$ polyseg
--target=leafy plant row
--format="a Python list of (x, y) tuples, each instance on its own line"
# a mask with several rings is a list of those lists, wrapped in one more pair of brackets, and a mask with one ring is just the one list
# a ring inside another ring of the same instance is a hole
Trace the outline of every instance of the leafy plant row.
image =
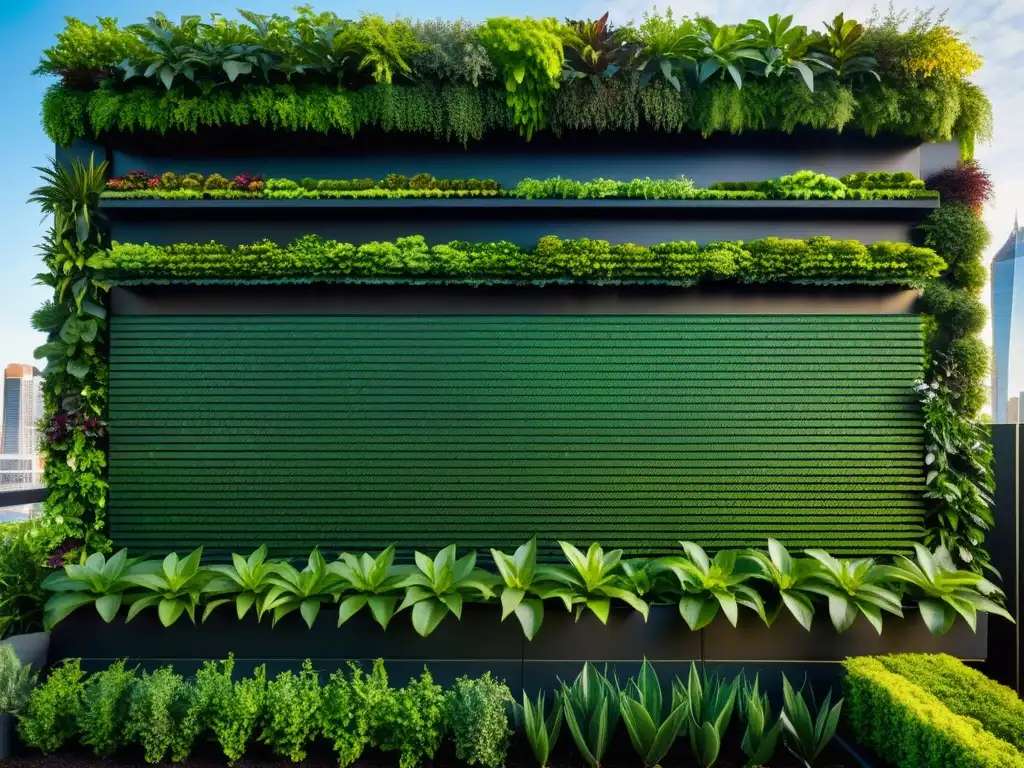
[[(142, 748), (146, 762), (184, 762), (199, 741), (214, 741), (230, 764), (242, 758), (256, 741), (266, 744), (276, 755), (299, 763), (315, 745), (330, 743), (342, 768), (357, 761), (367, 747), (398, 753), (401, 768), (411, 768), (433, 758), (444, 741), (450, 739), (459, 762), (496, 768), (504, 766), (512, 737), (525, 738), (539, 767), (545, 768), (565, 726), (580, 755), (590, 768), (600, 768), (621, 723), (644, 766), (654, 766), (686, 736), (697, 765), (708, 768), (716, 763), (727, 733), (742, 740), (740, 748), (754, 767), (771, 759), (780, 740), (808, 767), (830, 742), (838, 725), (842, 702), (832, 705), (830, 691), (819, 708), (783, 676), (783, 707), (776, 715), (756, 676), (752, 684), (742, 673), (731, 681), (699, 673), (692, 663), (686, 681), (676, 677), (665, 691), (651, 663), (644, 661), (637, 676), (620, 680), (588, 663), (571, 683), (562, 682), (549, 707), (543, 690), (533, 700), (524, 690), (520, 707), (505, 684), (486, 673), (478, 678), (461, 677), (445, 692), (426, 670), (402, 688), (391, 687), (383, 661), (378, 659), (367, 674), (355, 663), (331, 674), (324, 685), (308, 659), (298, 675), (286, 670), (270, 681), (261, 665), (248, 677), (235, 676), (233, 657), (221, 662), (207, 661), (195, 677), (185, 678), (166, 667), (143, 674), (119, 661), (102, 671), (86, 677), (77, 658), (61, 663), (42, 684), (30, 689), (23, 670), (11, 670), (19, 675), (18, 730), (26, 744), (48, 754), (75, 741), (105, 758), (134, 743)], [(729, 731), (735, 712), (739, 723)]]
[[(843, 662), (847, 673), (844, 681), (849, 722), (858, 742), (886, 756), (887, 762), (899, 768), (1020, 768), (1024, 765), (1024, 755), (1018, 749), (989, 730), (989, 721), (982, 712), (966, 715), (948, 706), (930, 689), (934, 681), (918, 682), (917, 672), (926, 666), (899, 656), (854, 658)], [(954, 669), (960, 662), (950, 661), (943, 665), (951, 676), (945, 682), (955, 684), (957, 676), (963, 681), (963, 673)], [(972, 695), (971, 689), (962, 689), (962, 695), (969, 700)], [(904, 677), (903, 669), (912, 674)]]
[(302, 570), (285, 561), (270, 560), (265, 545), (246, 558), (234, 553), (231, 564), (201, 565), (202, 547), (182, 559), (174, 552), (161, 560), (129, 559), (125, 549), (108, 559), (98, 552), (47, 577), (42, 587), (52, 593), (44, 607), (45, 625), (51, 627), (81, 606), (92, 605), (107, 623), (126, 607), (128, 622), (145, 609), (155, 608), (164, 627), (187, 615), (193, 622), (198, 608), (203, 621), (220, 606), (233, 606), (239, 619), (254, 611), (258, 619), (269, 617), (273, 624), (297, 610), (310, 628), (325, 605), (337, 604), (338, 627), (366, 608), (385, 630), (395, 614), (408, 611), (415, 631), (427, 637), (449, 613), (460, 619), (465, 601), (500, 603), (503, 621), (514, 614), (528, 640), (534, 637), (542, 624), (546, 601), (557, 601), (578, 618), (585, 609), (606, 623), (613, 602), (627, 604), (647, 618), (650, 604), (676, 604), (691, 631), (705, 627), (721, 612), (736, 627), (740, 606), (751, 610), (770, 626), (783, 608), (809, 631), (817, 603), (824, 601), (836, 630), (845, 632), (861, 614), (881, 634), (883, 611), (902, 618), (904, 601), (917, 608), (932, 634), (945, 634), (959, 615), (974, 629), (978, 610), (1011, 618), (1001, 605), (1002, 591), (975, 572), (958, 570), (944, 548), (931, 552), (916, 543), (916, 560), (896, 555), (888, 565), (872, 559), (837, 559), (821, 550), (806, 550), (806, 557), (795, 558), (778, 542), (769, 538), (767, 550), (721, 550), (712, 559), (695, 543), (681, 542), (682, 554), (660, 558), (622, 560), (622, 550), (604, 551), (596, 542), (584, 553), (568, 542), (559, 542), (568, 564), (538, 564), (535, 538), (510, 554), (491, 549), (495, 572), (477, 567), (475, 551), (458, 558), (454, 544), (431, 556), (415, 551), (413, 565), (395, 565), (393, 546), (376, 555), (343, 553), (330, 563), (315, 549)]
[[(641, 23), (613, 27), (607, 14), (596, 20), (490, 18), (479, 26), (465, 23), (388, 21), (374, 14), (351, 20), (301, 6), (294, 18), (241, 12), (241, 22), (214, 15), (208, 23), (193, 15), (176, 22), (158, 13), (145, 23), (119, 28), (113, 19), (100, 19), (94, 26), (70, 17), (55, 46), (45, 51), (37, 73), (59, 75), (67, 93), (81, 94), (82, 107), (91, 93), (179, 92), (203, 100), (214, 94), (248, 89), (251, 99), (261, 90), (283, 87), (348, 89), (422, 83), (429, 89), (474, 88), (499, 96), (503, 127), (513, 127), (527, 137), (548, 125), (574, 126), (607, 112), (630, 112), (622, 91), (631, 92), (633, 113), (648, 90), (666, 90), (677, 106), (646, 109), (654, 125), (714, 91), (777, 93), (785, 100), (815, 104), (818, 114), (804, 114), (791, 102), (783, 111), (783, 118), (842, 126), (857, 116), (862, 125), (924, 130), (931, 138), (957, 123), (968, 144), (988, 127), (989, 103), (966, 80), (981, 64), (981, 59), (942, 16), (888, 13), (865, 26), (840, 14), (817, 30), (794, 24), (792, 15), (723, 26), (704, 16), (675, 18), (671, 11), (646, 13)], [(71, 98), (56, 104), (51, 91), (46, 123), (69, 136), (86, 121), (70, 113)], [(910, 92), (926, 87), (936, 93), (919, 101), (945, 112), (942, 122), (929, 121), (900, 100)], [(730, 123), (742, 112), (729, 98), (711, 97), (716, 121)], [(746, 128), (767, 128), (762, 97), (759, 110), (740, 119)], [(815, 96), (830, 93), (826, 106)], [(103, 121), (92, 120), (95, 131)]]
[(542, 180), (524, 179), (506, 193), (497, 181), (470, 179), (436, 179), (431, 174), (420, 173), (410, 177), (400, 174), (390, 174), (381, 180), (365, 179), (338, 180), (305, 178), (300, 181), (272, 178), (265, 181), (259, 174), (239, 174), (230, 180), (216, 173), (206, 176), (196, 173), (179, 174), (171, 172), (158, 175), (142, 171), (132, 171), (122, 176), (109, 179), (102, 197), (116, 199), (215, 199), (386, 198), (503, 196), (526, 199), (680, 199), (846, 199), (879, 200), (937, 198), (938, 192), (925, 189), (925, 184), (908, 173), (869, 173), (852, 174), (840, 179), (811, 171), (802, 171), (775, 179), (757, 182), (724, 182), (700, 189), (689, 178), (661, 179), (635, 179), (628, 182), (600, 179), (584, 182), (555, 177)]
[(854, 241), (817, 237), (804, 240), (769, 238), (745, 242), (722, 242), (701, 246), (689, 240), (649, 246), (610, 243), (601, 240), (543, 237), (531, 252), (509, 242), (473, 243), (459, 241), (429, 246), (421, 235), (399, 238), (394, 243), (376, 242), (358, 246), (308, 235), (284, 247), (269, 241), (231, 248), (217, 243), (162, 245), (115, 243), (108, 254), (112, 265), (106, 274), (117, 279), (152, 279), (413, 278), (437, 278), (472, 281), (493, 278), (523, 280), (667, 279), (685, 284), (729, 280), (743, 283), (821, 281), (915, 285), (939, 275), (946, 266), (931, 250), (902, 243), (880, 242), (867, 245)]

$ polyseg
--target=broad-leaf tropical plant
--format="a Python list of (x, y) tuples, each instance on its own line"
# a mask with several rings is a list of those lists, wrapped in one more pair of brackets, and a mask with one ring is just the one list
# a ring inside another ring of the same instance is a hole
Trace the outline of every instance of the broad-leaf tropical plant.
[[(502, 621), (514, 613), (528, 640), (532, 640), (542, 623), (544, 612), (542, 599), (533, 595), (534, 583), (537, 578), (537, 569), (536, 556), (537, 552), (536, 537), (517, 548), (516, 552), (511, 556), (496, 549), (491, 549), (491, 554), (500, 575), (504, 583), (500, 597), (502, 608)], [(544, 590), (548, 597), (553, 597), (549, 590)]]
[(870, 75), (880, 82), (881, 78), (877, 70), (877, 62), (874, 56), (867, 53), (867, 41), (865, 37), (866, 28), (854, 20), (845, 18), (843, 13), (839, 13), (831, 23), (825, 23), (826, 34), (819, 45), (826, 51), (811, 54), (817, 59), (833, 68), (838, 76)]
[(203, 547), (199, 547), (183, 559), (175, 552), (164, 557), (159, 569), (149, 572), (135, 572), (126, 574), (125, 580), (150, 592), (133, 600), (126, 618), (128, 622), (145, 608), (156, 606), (161, 623), (165, 626), (173, 625), (184, 612), (195, 623), (195, 609), (214, 575), (210, 570), (200, 568)]
[(882, 631), (882, 610), (902, 618), (901, 598), (887, 586), (891, 576), (887, 568), (877, 564), (873, 558), (864, 558), (853, 560), (835, 558), (822, 550), (806, 550), (806, 554), (819, 562), (822, 566), (814, 577), (805, 586), (805, 590), (825, 596), (828, 600), (830, 617), (837, 631), (842, 632), (851, 626), (859, 613), (865, 616), (880, 635)]
[(886, 567), (886, 572), (893, 580), (904, 583), (911, 594), (915, 597), (923, 620), (933, 635), (942, 635), (950, 629), (958, 613), (975, 632), (978, 610), (999, 615), (1013, 622), (1013, 618), (996, 600), (1002, 598), (1003, 593), (997, 586), (974, 571), (958, 570), (949, 552), (941, 546), (933, 553), (921, 544), (915, 543), (916, 561), (900, 556), (895, 557), (892, 566)]
[(735, 550), (720, 550), (712, 560), (698, 544), (680, 541), (686, 555), (663, 558), (662, 565), (676, 575), (683, 592), (679, 602), (680, 613), (692, 630), (701, 629), (713, 620), (720, 608), (732, 625), (736, 626), (738, 618), (738, 606), (743, 605), (755, 611), (762, 619), (766, 620), (763, 599), (751, 586), (744, 583), (758, 573), (758, 565), (742, 553)]
[(329, 569), (325, 560), (317, 548), (308, 557), (307, 565), (300, 571), (290, 564), (283, 564), (268, 577), (273, 584), (268, 592), (264, 601), (264, 611), (272, 611), (272, 619), (274, 624), (293, 611), (298, 610), (308, 627), (312, 627), (323, 603), (334, 601), (340, 591), (341, 577)]
[(734, 709), (740, 683), (739, 677), (727, 683), (716, 675), (708, 677), (697, 672), (696, 664), (691, 664), (688, 680), (685, 685), (677, 678), (673, 684), (673, 702), (686, 699), (689, 716), (688, 726), (691, 748), (698, 764), (703, 768), (710, 768), (718, 759), (722, 738), (729, 724)]
[(94, 603), (98, 614), (107, 623), (111, 622), (125, 600), (125, 593), (136, 584), (127, 578), (133, 574), (154, 572), (160, 565), (155, 561), (141, 561), (127, 558), (127, 549), (122, 549), (108, 559), (101, 553), (93, 553), (83, 563), (66, 565), (64, 570), (49, 574), (40, 585), (53, 593), (47, 600), (44, 607), (44, 628), (48, 630), (76, 609), (90, 603)]
[(781, 719), (772, 717), (771, 706), (767, 695), (759, 692), (759, 681), (756, 676), (753, 684), (748, 686), (745, 680), (742, 689), (739, 710), (740, 717), (746, 726), (740, 747), (748, 759), (747, 768), (765, 765), (774, 755), (782, 726)]
[(395, 566), (393, 562), (395, 551), (394, 546), (389, 546), (375, 557), (365, 553), (359, 556), (343, 552), (338, 560), (329, 564), (328, 568), (342, 579), (344, 589), (339, 608), (338, 626), (340, 626), (366, 606), (380, 626), (385, 629), (395, 612), (402, 595), (398, 583), (412, 571), (408, 566)]
[[(783, 696), (784, 706), (780, 718), (785, 733), (784, 738), (787, 749), (808, 768), (827, 746), (833, 737), (838, 725), (842, 704), (842, 699), (831, 707), (831, 690), (827, 693), (821, 707), (813, 714), (805, 701), (802, 692), (795, 692), (785, 675), (783, 675)], [(812, 692), (812, 706), (815, 706)]]
[(764, 54), (757, 47), (757, 42), (753, 35), (742, 26), (730, 25), (717, 25), (707, 17), (697, 17), (697, 37), (700, 43), (697, 64), (697, 80), (701, 84), (720, 71), (728, 74), (737, 87), (741, 89), (746, 73), (746, 61), (753, 61), (764, 65), (766, 61)]
[(563, 707), (560, 693), (556, 694), (550, 712), (546, 710), (545, 691), (538, 692), (536, 701), (532, 703), (524, 690), (522, 705), (515, 704), (515, 711), (539, 768), (546, 768), (550, 755), (558, 740), (563, 722)]
[(646, 766), (657, 766), (665, 757), (677, 738), (686, 728), (689, 711), (688, 699), (672, 699), (670, 707), (663, 696), (660, 682), (653, 667), (645, 658), (637, 679), (630, 678), (620, 693), (621, 715), (634, 748)]
[(797, 74), (803, 81), (809, 90), (814, 91), (814, 79), (817, 72), (832, 69), (831, 65), (820, 57), (816, 58), (811, 53), (811, 47), (817, 38), (808, 33), (807, 27), (799, 25), (793, 26), (793, 15), (783, 17), (779, 14), (772, 14), (767, 22), (756, 19), (749, 19), (745, 27), (752, 35), (757, 46), (763, 49), (765, 60), (764, 73), (766, 77), (779, 77), (791, 73)]
[(585, 554), (568, 542), (558, 541), (570, 566), (538, 566), (538, 576), (544, 580), (551, 581), (570, 587), (573, 593), (569, 602), (576, 605), (576, 618), (579, 618), (584, 608), (589, 609), (603, 623), (607, 622), (612, 598), (622, 600), (640, 612), (646, 620), (649, 612), (648, 604), (627, 588), (627, 584), (618, 572), (623, 550), (613, 550), (606, 553), (598, 543), (593, 543)]
[(449, 612), (460, 618), (465, 598), (478, 599), (487, 599), (495, 597), (496, 577), (491, 573), (475, 568), (476, 553), (472, 552), (456, 560), (456, 545), (452, 544), (440, 551), (433, 559), (420, 552), (414, 552), (416, 570), (401, 580), (397, 586), (406, 590), (404, 598), (398, 610), (412, 608), (412, 623), (417, 633), (424, 637), (429, 635)]
[(216, 575), (207, 586), (206, 592), (216, 597), (206, 604), (203, 614), (204, 621), (215, 608), (234, 601), (238, 619), (243, 619), (250, 609), (254, 608), (258, 618), (262, 619), (265, 612), (266, 598), (274, 583), (271, 577), (280, 570), (281, 563), (267, 562), (268, 549), (266, 545), (262, 545), (246, 559), (236, 553), (232, 553), (232, 564), (214, 564), (207, 568)]
[(591, 768), (600, 768), (609, 744), (617, 727), (620, 716), (620, 696), (615, 684), (588, 662), (570, 687), (561, 682), (561, 697), (565, 720), (582, 757)]
[(766, 607), (766, 620), (769, 625), (773, 623), (783, 604), (805, 629), (810, 631), (814, 613), (814, 607), (810, 595), (815, 594), (805, 588), (821, 567), (816, 560), (805, 558), (793, 558), (785, 547), (775, 539), (768, 539), (768, 553), (758, 550), (751, 550), (747, 555), (760, 567), (755, 577), (771, 583), (778, 592), (779, 600), (770, 599)]

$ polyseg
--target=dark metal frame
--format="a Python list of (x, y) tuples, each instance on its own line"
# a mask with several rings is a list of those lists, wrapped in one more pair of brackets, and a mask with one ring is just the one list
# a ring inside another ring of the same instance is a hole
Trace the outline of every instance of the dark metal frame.
[(28, 489), (8, 490), (0, 490), (0, 508), (21, 505), (39, 503), (45, 501), (49, 494), (49, 489), (45, 488), (32, 488)]

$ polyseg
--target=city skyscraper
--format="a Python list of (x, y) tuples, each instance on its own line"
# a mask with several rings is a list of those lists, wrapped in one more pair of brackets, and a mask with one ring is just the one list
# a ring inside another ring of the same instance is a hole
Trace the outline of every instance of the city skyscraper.
[(6, 367), (4, 379), (2, 422), (0, 426), (0, 454), (17, 455), (33, 455), (37, 453), (38, 433), (37, 422), (42, 417), (43, 409), (42, 378), (39, 371), (30, 365), (11, 363)]
[(1010, 394), (1018, 395), (1024, 388), (1024, 232), (1015, 216), (1014, 228), (1006, 242), (995, 255), (991, 268), (991, 292), (993, 339), (994, 373), (992, 380), (992, 407), (994, 423), (1009, 423)]

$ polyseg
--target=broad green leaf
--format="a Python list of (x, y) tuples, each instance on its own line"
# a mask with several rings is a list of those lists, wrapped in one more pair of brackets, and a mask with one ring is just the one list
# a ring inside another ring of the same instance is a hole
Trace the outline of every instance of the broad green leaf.
[(525, 591), (517, 588), (506, 587), (501, 593), (502, 616), (502, 620), (506, 619), (522, 601), (525, 596)]
[(717, 600), (698, 597), (683, 596), (679, 602), (680, 613), (692, 631), (698, 630), (706, 626), (713, 620), (719, 609), (719, 604)]
[(651, 717), (641, 704), (622, 692), (620, 696), (621, 713), (631, 741), (636, 751), (645, 761), (648, 753), (651, 749), (657, 735), (657, 728)]
[(398, 602), (398, 598), (394, 596), (372, 596), (368, 601), (369, 607), (375, 619), (382, 628), (386, 629), (387, 625), (394, 614)]
[(242, 592), (237, 595), (236, 600), (236, 614), (239, 620), (243, 619), (256, 600), (256, 595), (252, 592)]
[(417, 633), (424, 637), (430, 635), (449, 611), (448, 606), (435, 598), (429, 598), (416, 603), (412, 609), (412, 623)]
[(814, 611), (813, 605), (808, 597), (803, 594), (787, 590), (781, 592), (781, 597), (783, 602), (789, 611), (806, 630), (810, 631), (812, 626)]
[(178, 598), (161, 598), (158, 607), (158, 615), (161, 622), (164, 627), (168, 627), (174, 624), (180, 617), (185, 609), (185, 603), (184, 599)]
[(338, 626), (339, 627), (366, 605), (369, 599), (367, 595), (361, 594), (348, 597), (341, 601), (339, 608)]
[(717, 760), (720, 750), (720, 736), (712, 723), (704, 722), (697, 728), (691, 727), (690, 732), (692, 749), (699, 766), (703, 768), (711, 768)]
[(44, 628), (49, 631), (53, 626), (79, 607), (94, 601), (91, 595), (77, 592), (64, 592), (53, 594), (47, 599), (44, 609)]
[(606, 598), (587, 598), (585, 605), (588, 609), (592, 611), (603, 624), (607, 624), (610, 608), (610, 600)]
[(309, 628), (312, 628), (314, 622), (320, 610), (321, 606), (320, 598), (312, 597), (302, 600), (299, 606), (299, 611)]
[(515, 610), (515, 614), (521, 625), (525, 636), (528, 640), (532, 640), (541, 626), (543, 619), (543, 601), (536, 599), (525, 599), (516, 606)]
[(96, 599), (96, 610), (106, 623), (110, 623), (116, 615), (122, 601), (122, 597), (121, 593), (110, 593), (102, 596)]

